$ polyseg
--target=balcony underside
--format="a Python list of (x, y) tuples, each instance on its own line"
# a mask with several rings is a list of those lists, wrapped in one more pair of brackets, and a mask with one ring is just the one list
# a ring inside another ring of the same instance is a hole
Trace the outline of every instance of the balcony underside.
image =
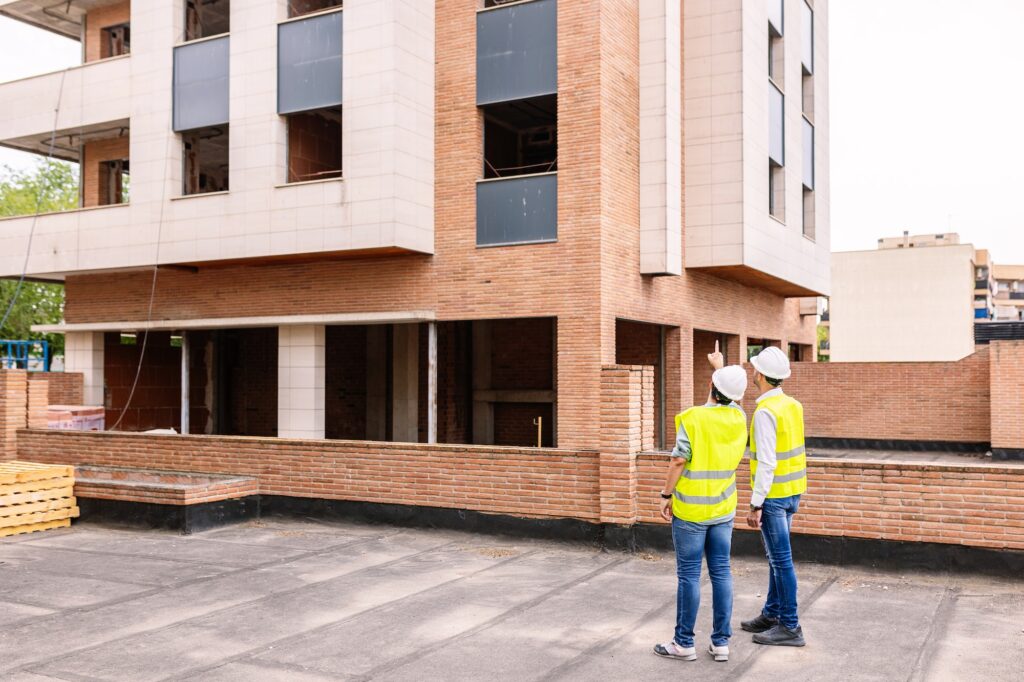
[(813, 290), (768, 274), (745, 265), (732, 265), (695, 268), (687, 268), (692, 271), (702, 272), (741, 283), (745, 285), (765, 290), (777, 295), (788, 297), (805, 297), (826, 295), (822, 292)]
[[(129, 130), (129, 119), (119, 120), (85, 125), (78, 128), (57, 131), (52, 137), (53, 151), (53, 158), (71, 162), (79, 162), (81, 146), (90, 142), (124, 136)], [(0, 146), (11, 148), (45, 157), (50, 153), (51, 134), (46, 133), (13, 138), (0, 141)]]
[(100, 7), (111, 4), (111, 0), (70, 0), (63, 2), (55, 2), (51, 0), (9, 0), (5, 2), (0, 0), (0, 14), (21, 22), (76, 40), (80, 39), (86, 13)]

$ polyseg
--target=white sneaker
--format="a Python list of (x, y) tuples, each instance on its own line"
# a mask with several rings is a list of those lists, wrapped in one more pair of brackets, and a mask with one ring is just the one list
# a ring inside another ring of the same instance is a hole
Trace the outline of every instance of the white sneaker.
[(673, 641), (665, 644), (656, 644), (654, 647), (654, 654), (664, 657), (687, 661), (694, 661), (697, 657), (695, 647), (683, 648)]
[(707, 652), (713, 657), (716, 662), (726, 662), (729, 658), (729, 650), (728, 646), (718, 646), (711, 644)]

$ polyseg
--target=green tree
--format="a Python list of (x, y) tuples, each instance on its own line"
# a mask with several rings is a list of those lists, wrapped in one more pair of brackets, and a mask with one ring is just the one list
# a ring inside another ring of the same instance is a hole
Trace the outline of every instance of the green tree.
[[(0, 173), (0, 216), (4, 217), (61, 211), (78, 207), (78, 181), (77, 168), (68, 162), (40, 160), (33, 168), (23, 171), (4, 166)], [(57, 324), (63, 319), (64, 285), (24, 281), (18, 291), (17, 278), (0, 281), (0, 320), (17, 292), (17, 299), (9, 317), (0, 330), (0, 339), (44, 339), (50, 342), (51, 354), (62, 354), (64, 347), (64, 337), (60, 334), (40, 334), (30, 331), (33, 324)]]

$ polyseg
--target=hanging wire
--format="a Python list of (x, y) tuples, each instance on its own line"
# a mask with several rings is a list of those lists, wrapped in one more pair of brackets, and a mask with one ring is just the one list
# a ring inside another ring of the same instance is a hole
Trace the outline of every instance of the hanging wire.
[[(37, 220), (41, 210), (44, 189), (41, 182), (36, 191), (36, 203), (30, 226), (22, 270), (9, 303), (0, 321), (0, 329), (5, 326), (14, 308), (24, 284), (31, 256), (31, 251)], [(51, 163), (55, 147), (56, 135), (59, 115), (66, 76), (69, 69), (65, 69), (61, 75), (57, 101), (54, 113), (46, 162), (47, 166)], [(78, 174), (82, 178), (81, 167)]]

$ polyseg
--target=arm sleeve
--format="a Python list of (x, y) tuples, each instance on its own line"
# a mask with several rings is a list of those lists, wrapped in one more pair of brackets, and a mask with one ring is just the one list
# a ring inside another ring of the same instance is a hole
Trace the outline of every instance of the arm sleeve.
[(776, 467), (777, 426), (775, 416), (767, 410), (758, 410), (754, 416), (754, 435), (756, 447), (756, 457), (758, 464), (754, 482), (751, 500), (751, 504), (755, 506), (762, 505), (770, 490), (773, 480)]
[(677, 436), (676, 443), (670, 455), (674, 458), (678, 457), (688, 461), (691, 457), (692, 450), (690, 440), (684, 426), (681, 425), (677, 432)]

